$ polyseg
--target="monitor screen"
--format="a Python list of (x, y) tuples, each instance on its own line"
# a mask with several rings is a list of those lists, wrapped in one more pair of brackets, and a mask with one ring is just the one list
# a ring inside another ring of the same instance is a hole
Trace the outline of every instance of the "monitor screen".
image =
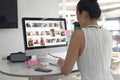
[(0, 29), (4, 29), (9, 28), (7, 29), (12, 28), (18, 28), (18, 18), (17, 14), (18, 16), (17, 11), (17, 0), (0, 0)]
[(66, 26), (66, 20), (63, 18), (22, 18), (23, 30), (24, 40), (25, 44), (25, 48), (26, 50), (31, 49), (44, 48), (57, 47), (62, 46), (66, 46), (66, 38), (65, 34)]

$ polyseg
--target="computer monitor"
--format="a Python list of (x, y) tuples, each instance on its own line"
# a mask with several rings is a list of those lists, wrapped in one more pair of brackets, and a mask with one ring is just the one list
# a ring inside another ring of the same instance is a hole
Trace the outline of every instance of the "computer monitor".
[(22, 18), (23, 31), (24, 39), (25, 50), (28, 51), (27, 54), (36, 54), (34, 53), (41, 54), (39, 53), (43, 54), (56, 51), (56, 52), (60, 51), (65, 50), (66, 42), (65, 29), (66, 31), (66, 20), (63, 18), (29, 18), (23, 17), (25, 18)]

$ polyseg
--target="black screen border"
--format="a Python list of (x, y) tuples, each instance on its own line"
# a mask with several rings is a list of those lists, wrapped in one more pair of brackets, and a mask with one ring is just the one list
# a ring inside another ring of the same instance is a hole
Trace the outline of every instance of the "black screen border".
[(64, 46), (62, 47), (67, 46), (67, 43), (59, 45), (49, 46), (41, 46), (37, 47), (39, 46), (35, 47), (27, 47), (27, 41), (26, 36), (27, 38), (26, 33), (25, 21), (28, 20), (51, 20), (55, 21), (53, 20), (57, 21), (56, 20), (60, 21), (60, 20), (64, 21), (65, 25), (64, 23), (65, 29), (66, 30), (67, 30), (66, 21), (66, 19), (64, 18), (42, 18), (28, 17), (23, 17), (22, 20), (22, 24), (23, 32), (24, 42), (25, 50), (36, 49), (50, 48), (59, 47), (60, 47)]

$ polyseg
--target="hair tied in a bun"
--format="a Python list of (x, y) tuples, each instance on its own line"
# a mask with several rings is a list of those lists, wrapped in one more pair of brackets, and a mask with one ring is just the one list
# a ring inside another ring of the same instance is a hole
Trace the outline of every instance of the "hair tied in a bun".
[(85, 1), (92, 2), (97, 2), (97, 0), (87, 0)]

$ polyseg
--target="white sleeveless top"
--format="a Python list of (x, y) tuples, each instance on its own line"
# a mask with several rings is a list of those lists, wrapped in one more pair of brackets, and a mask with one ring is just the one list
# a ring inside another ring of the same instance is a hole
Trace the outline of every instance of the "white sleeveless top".
[(112, 42), (112, 38), (110, 32), (102, 28), (99, 28), (92, 27), (88, 28), (84, 28), (83, 31), (85, 35), (85, 47), (82, 54), (79, 58), (77, 62), (79, 70), (80, 70), (82, 80), (113, 80), (113, 78), (111, 74), (110, 65), (111, 65), (111, 61), (112, 45), (111, 47)]

